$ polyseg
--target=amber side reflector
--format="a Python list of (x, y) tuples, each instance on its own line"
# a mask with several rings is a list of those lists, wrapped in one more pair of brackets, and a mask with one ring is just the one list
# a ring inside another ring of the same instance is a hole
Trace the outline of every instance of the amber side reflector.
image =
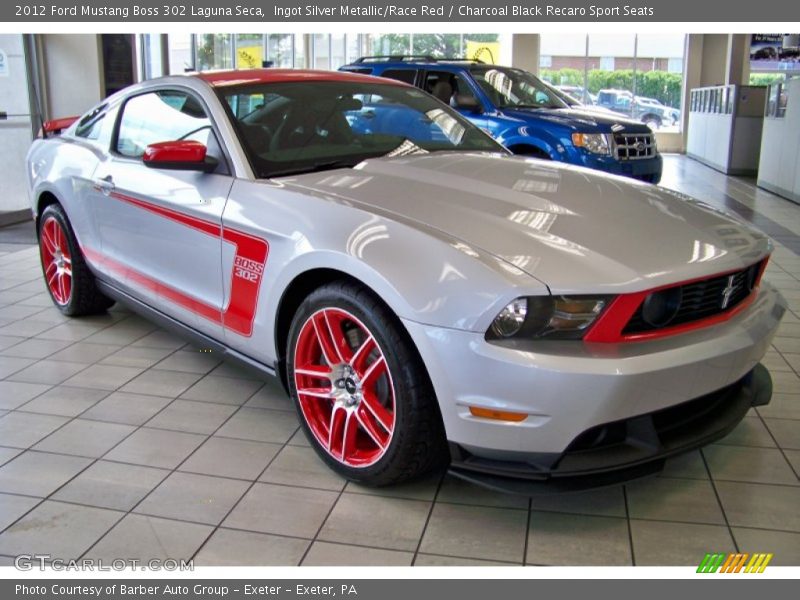
[(474, 416), (494, 420), (516, 422), (520, 422), (526, 419), (528, 415), (524, 413), (509, 412), (477, 407), (470, 407), (470, 413)]

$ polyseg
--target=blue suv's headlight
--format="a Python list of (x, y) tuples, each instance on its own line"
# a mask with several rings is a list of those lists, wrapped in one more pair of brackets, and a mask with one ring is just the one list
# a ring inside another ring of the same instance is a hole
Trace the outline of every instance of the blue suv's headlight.
[(588, 133), (572, 133), (572, 141), (575, 146), (596, 154), (610, 155), (611, 149), (608, 138), (606, 134)]

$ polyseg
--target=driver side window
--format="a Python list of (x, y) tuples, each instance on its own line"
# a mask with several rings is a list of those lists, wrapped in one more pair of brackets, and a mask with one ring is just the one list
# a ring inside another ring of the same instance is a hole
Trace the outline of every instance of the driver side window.
[(209, 147), (209, 154), (213, 154), (213, 148), (218, 147), (210, 120), (200, 102), (192, 96), (184, 92), (165, 90), (138, 95), (131, 98), (124, 105), (119, 127), (115, 150), (124, 157), (140, 158), (148, 145), (159, 142), (183, 140), (194, 140), (202, 142)]

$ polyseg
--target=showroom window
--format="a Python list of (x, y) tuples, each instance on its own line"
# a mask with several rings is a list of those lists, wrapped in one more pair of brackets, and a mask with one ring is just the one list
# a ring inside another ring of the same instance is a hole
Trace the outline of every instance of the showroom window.
[(488, 63), (497, 63), (499, 59), (499, 34), (370, 34), (365, 37), (365, 53), (369, 55), (413, 55), (458, 58), (462, 57), (477, 58)]
[(646, 122), (653, 130), (679, 132), (681, 125), (680, 115), (685, 57), (685, 34), (661, 34), (569, 35), (541, 34), (540, 39), (540, 77), (587, 104), (595, 105)]

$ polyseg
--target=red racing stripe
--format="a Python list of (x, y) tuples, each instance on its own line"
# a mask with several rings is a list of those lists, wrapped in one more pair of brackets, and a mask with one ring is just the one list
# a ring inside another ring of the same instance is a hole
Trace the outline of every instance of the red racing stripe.
[(83, 248), (85, 254), (91, 261), (101, 264), (125, 277), (129, 282), (156, 293), (171, 302), (241, 335), (248, 337), (252, 335), (260, 287), (269, 250), (268, 241), (244, 232), (195, 217), (140, 199), (134, 198), (114, 191), (109, 196), (214, 237), (219, 237), (235, 246), (233, 269), (231, 274), (230, 297), (227, 306), (221, 311), (216, 308), (179, 291), (91, 248)]

